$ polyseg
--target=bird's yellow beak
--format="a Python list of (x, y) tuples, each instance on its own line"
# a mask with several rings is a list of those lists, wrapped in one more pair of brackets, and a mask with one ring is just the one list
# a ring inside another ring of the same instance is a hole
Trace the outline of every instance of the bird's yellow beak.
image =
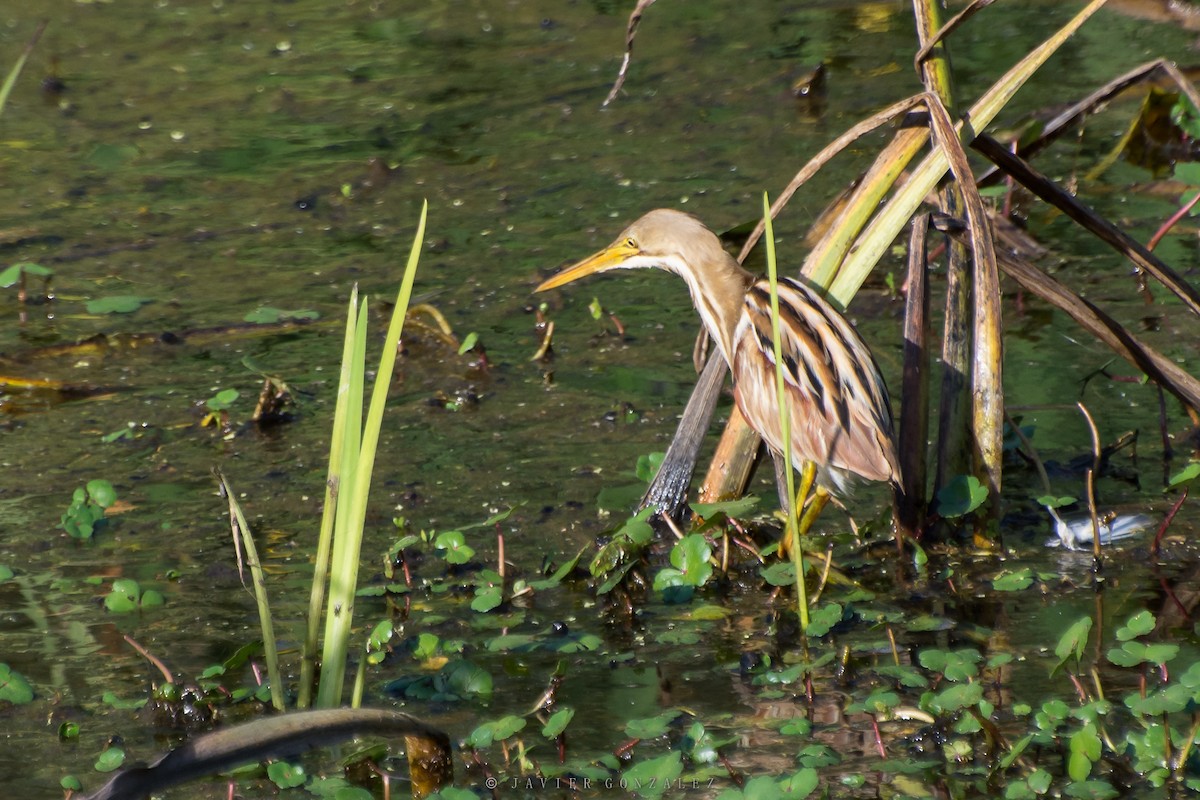
[(638, 248), (625, 241), (620, 241), (591, 256), (584, 260), (566, 268), (552, 276), (535, 288), (536, 293), (561, 286), (588, 275), (619, 267), (627, 260), (639, 252)]

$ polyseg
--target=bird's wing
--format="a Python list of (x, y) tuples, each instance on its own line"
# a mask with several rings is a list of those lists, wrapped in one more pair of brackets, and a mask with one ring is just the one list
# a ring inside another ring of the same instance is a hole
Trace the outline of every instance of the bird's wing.
[[(824, 299), (800, 283), (783, 278), (778, 287), (785, 389), (789, 403), (793, 460), (810, 460), (837, 471), (851, 472), (869, 480), (895, 481), (899, 475), (893, 440), (893, 420), (884, 382), (867, 346), (846, 319)], [(733, 339), (733, 370), (739, 406), (749, 421), (774, 451), (782, 452), (782, 439), (775, 394), (775, 369), (768, 283), (763, 279), (750, 288)]]

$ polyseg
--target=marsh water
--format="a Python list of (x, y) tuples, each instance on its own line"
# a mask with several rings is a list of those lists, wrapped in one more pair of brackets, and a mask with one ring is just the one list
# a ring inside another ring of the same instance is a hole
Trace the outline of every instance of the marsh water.
[[(0, 292), (2, 372), (88, 388), (75, 396), (11, 390), (0, 396), (0, 560), (18, 574), (1, 586), (0, 659), (33, 681), (35, 702), (4, 711), (0, 775), (10, 797), (56, 797), (61, 775), (79, 774), (90, 789), (103, 781), (91, 766), (107, 738), (117, 735), (143, 761), (179, 740), (102, 701), (104, 692), (144, 697), (156, 674), (121, 638), (128, 633), (182, 677), (194, 676), (257, 636), (254, 602), (238, 580), (225, 505), (210, 473), (218, 465), (236, 488), (260, 539), (282, 638), (298, 639), (320, 510), (345, 304), (355, 283), (377, 309), (393, 298), (423, 199), (431, 205), (416, 292), (444, 315), (459, 341), (474, 333), (488, 364), (414, 328), (387, 409), (363, 555), (375, 579), (402, 515), (413, 530), (450, 530), (514, 508), (502, 525), (508, 560), (530, 573), (576, 554), (625, 513), (599, 511), (598, 494), (634, 484), (637, 456), (665, 449), (695, 378), (690, 351), (698, 323), (681, 282), (664, 274), (617, 274), (537, 298), (530, 291), (553, 267), (591, 253), (649, 208), (682, 207), (721, 231), (749, 222), (810, 155), (855, 121), (919, 88), (912, 69), (913, 23), (904, 2), (659, 2), (645, 14), (624, 93), (602, 109), (622, 54), (627, 5), (608, 2), (203, 2), (87, 3), (55, 0), (0, 9), (0, 62), (7, 70), (42, 19), (50, 20), (0, 120), (0, 267), (28, 261), (53, 269), (52, 299), (19, 309), (15, 288)], [(1182, 462), (1165, 462), (1158, 393), (1061, 315), (1006, 286), (1006, 401), (1021, 411), (1060, 494), (1082, 495), (1082, 475), (1069, 464), (1090, 450), (1088, 430), (1069, 405), (1085, 400), (1106, 443), (1138, 430), (1136, 457), (1124, 450), (1099, 488), (1105, 507), (1162, 517), (1171, 503), (1162, 483)], [(654, 714), (662, 701), (655, 664), (674, 679), (674, 703), (726, 721), (766, 712), (741, 699), (727, 670), (761, 633), (764, 590), (723, 596), (732, 620), (702, 631), (709, 656), (647, 629), (687, 620), (688, 608), (649, 603), (636, 625), (612, 625), (582, 582), (496, 621), (467, 610), (435, 622), (442, 637), (477, 628), (544, 630), (556, 620), (600, 637), (603, 656), (579, 657), (562, 690), (586, 742), (620, 744), (623, 719)], [(1200, 327), (1163, 293), (1145, 305), (1125, 264), (1036, 203), (1029, 210), (1031, 232), (1053, 247), (1042, 263), (1195, 374)], [(1105, 11), (1087, 25), (1018, 97), (1004, 122), (1076, 98), (1137, 63), (1162, 55), (1187, 62), (1197, 36), (1177, 26)], [(1082, 178), (1115, 144), (1136, 111), (1141, 95), (1118, 101), (1038, 162), (1143, 240), (1175, 209), (1179, 194), (1120, 160), (1097, 179)], [(960, 93), (971, 97), (1069, 17), (1074, 3), (1001, 3), (951, 40)], [(1031, 498), (1041, 493), (1032, 470), (1014, 462), (1006, 508), (1006, 558), (1064, 574), (1085, 587), (1090, 561), (1043, 549), (1050, 527)], [(903, 268), (898, 253), (886, 259), (850, 310), (893, 386), (899, 386), (901, 300), (887, 287)], [(777, 224), (780, 257), (798, 263), (811, 217), (864, 167), (882, 135), (829, 166)], [(1006, 600), (987, 612), (1002, 636), (1026, 646), (1044, 641), (1058, 617), (1094, 602), (1088, 591)], [(491, 658), (497, 688), (486, 715), (525, 712), (551, 677), (554, 658)], [(57, 525), (74, 489), (97, 477), (112, 482), (123, 505), (94, 541), (72, 541)], [(1125, 544), (1109, 568), (1125, 609), (1148, 604), (1157, 580), (1144, 538)], [(116, 617), (98, 599), (113, 577), (133, 577), (167, 595), (163, 609)], [(263, 372), (283, 378), (296, 401), (289, 422), (263, 429), (248, 423)], [(477, 706), (405, 706), (463, 737), (480, 718)], [(309, 325), (245, 329), (242, 320), (261, 306), (319, 314)], [(798, 106), (791, 83), (821, 61), (829, 68), (824, 104)], [(201, 425), (204, 402), (223, 389), (238, 389), (229, 431)], [(1195, 232), (1167, 237), (1158, 253), (1194, 280)], [(1187, 569), (1198, 515), (1185, 504), (1166, 548)], [(539, 303), (555, 324), (553, 362), (535, 361)], [(143, 298), (133, 313), (89, 313), (87, 302), (117, 295)], [(733, 760), (747, 769), (770, 770), (777, 753), (749, 745)], [(400, 666), (368, 675), (368, 703), (395, 704), (379, 690)], [(1187, 417), (1168, 400), (1164, 428), (1180, 440), (1189, 432)], [(482, 561), (495, 561), (494, 529), (472, 536)], [(972, 622), (978, 607), (944, 599), (946, 616)], [(866, 490), (854, 515), (876, 517), (884, 499)], [(994, 570), (1000, 556), (968, 557), (960, 570)], [(80, 740), (59, 742), (60, 720), (80, 722)], [(169, 796), (222, 796), (216, 782)], [(53, 350), (103, 333), (105, 346)], [(773, 498), (769, 470), (760, 470), (755, 492)], [(824, 529), (844, 530), (845, 516), (826, 515)], [(385, 613), (364, 603), (363, 625)], [(402, 634), (424, 630), (416, 612)]]

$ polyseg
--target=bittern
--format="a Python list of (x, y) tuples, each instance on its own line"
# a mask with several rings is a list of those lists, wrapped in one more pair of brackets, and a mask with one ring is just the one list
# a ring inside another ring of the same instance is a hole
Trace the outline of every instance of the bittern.
[[(844, 495), (855, 478), (899, 484), (899, 472), (888, 393), (878, 366), (863, 339), (839, 311), (814, 290), (800, 282), (782, 277), (777, 284), (786, 401), (790, 416), (790, 455), (797, 468), (809, 461), (816, 467), (817, 499), (823, 506), (830, 492)], [(776, 387), (769, 281), (755, 278), (724, 250), (717, 236), (693, 216), (667, 208), (649, 212), (632, 224), (609, 247), (545, 280), (536, 291), (558, 287), (588, 275), (609, 270), (654, 267), (678, 274), (687, 283), (694, 304), (710, 337), (732, 371), (736, 402), (745, 418), (775, 455), (784, 452)]]

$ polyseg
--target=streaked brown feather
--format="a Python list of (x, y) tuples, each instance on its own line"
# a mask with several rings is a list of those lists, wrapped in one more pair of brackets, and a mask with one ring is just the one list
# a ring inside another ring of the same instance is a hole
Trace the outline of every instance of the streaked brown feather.
[[(779, 284), (782, 353), (791, 432), (790, 450), (797, 469), (806, 460), (818, 464), (822, 485), (844, 494), (853, 475), (869, 480), (900, 482), (894, 442), (892, 413), (883, 379), (869, 349), (849, 322), (817, 292), (798, 282), (783, 278)], [(719, 239), (694, 217), (671, 209), (650, 211), (627, 228), (608, 248), (546, 280), (538, 289), (552, 288), (592, 273), (621, 268), (655, 267), (676, 273), (684, 279), (706, 328), (734, 373), (736, 399), (749, 424), (777, 454), (784, 446), (776, 397), (768, 283), (754, 280), (721, 246)]]
[[(792, 459), (797, 464), (809, 459), (824, 468), (823, 481), (828, 487), (844, 494), (852, 474), (868, 480), (896, 482), (900, 473), (893, 442), (893, 418), (882, 376), (865, 342), (843, 316), (812, 289), (785, 277), (778, 285), (785, 386), (790, 413)], [(761, 279), (746, 294), (742, 315), (733, 333), (735, 395), (742, 413), (774, 452), (782, 452), (782, 439), (775, 393), (775, 365), (771, 327), (769, 285)]]

